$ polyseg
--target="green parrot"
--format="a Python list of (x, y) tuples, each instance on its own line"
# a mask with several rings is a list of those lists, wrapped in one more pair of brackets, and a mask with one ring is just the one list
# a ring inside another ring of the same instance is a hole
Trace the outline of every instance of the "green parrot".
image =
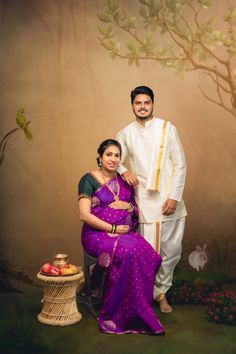
[(13, 134), (20, 131), (22, 129), (27, 139), (30, 140), (33, 138), (31, 131), (30, 132), (29, 127), (30, 121), (27, 122), (26, 118), (24, 114), (24, 109), (19, 109), (18, 111), (17, 109), (16, 121), (19, 128), (18, 127), (11, 130), (6, 134), (4, 136), (0, 141), (0, 165), (2, 164), (4, 157), (4, 153), (7, 143)]
[(23, 129), (24, 131), (24, 133), (26, 137), (28, 140), (32, 140), (33, 137), (31, 132), (27, 126)]
[(24, 114), (25, 113), (23, 107), (22, 109), (18, 109), (17, 111), (16, 120), (17, 123), (20, 128), (24, 128), (27, 122), (26, 118)]
[(28, 126), (30, 122), (27, 122), (26, 118), (24, 114), (25, 113), (23, 108), (18, 110), (17, 109), (16, 121), (18, 125), (21, 129), (23, 129), (25, 135), (28, 140), (31, 140), (33, 137), (31, 132), (28, 127)]

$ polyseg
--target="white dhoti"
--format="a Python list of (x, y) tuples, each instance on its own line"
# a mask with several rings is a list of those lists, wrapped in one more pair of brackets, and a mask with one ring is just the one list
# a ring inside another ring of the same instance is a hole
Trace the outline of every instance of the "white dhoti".
[(180, 260), (182, 248), (182, 240), (184, 231), (185, 221), (185, 216), (175, 220), (167, 221), (156, 223), (140, 223), (140, 232), (144, 237), (153, 247), (161, 256), (163, 260), (162, 264), (155, 278), (154, 293), (154, 298), (159, 299), (168, 291), (172, 284), (174, 268)]

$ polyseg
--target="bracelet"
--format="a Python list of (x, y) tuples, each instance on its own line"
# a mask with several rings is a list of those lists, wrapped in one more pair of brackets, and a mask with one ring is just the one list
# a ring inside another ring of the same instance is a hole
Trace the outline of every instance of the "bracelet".
[(131, 206), (131, 209), (128, 209), (128, 212), (133, 212), (134, 208), (133, 204), (131, 203), (128, 204)]
[(112, 225), (111, 232), (112, 234), (116, 233), (117, 226), (113, 224)]

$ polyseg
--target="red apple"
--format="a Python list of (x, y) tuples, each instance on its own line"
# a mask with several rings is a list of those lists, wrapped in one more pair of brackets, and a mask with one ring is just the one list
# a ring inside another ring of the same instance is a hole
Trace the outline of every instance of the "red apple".
[(45, 263), (42, 267), (42, 269), (41, 267), (42, 272), (47, 273), (50, 271), (52, 264), (50, 263)]
[(55, 275), (60, 275), (60, 269), (57, 267), (53, 265), (52, 265), (50, 270), (50, 274)]
[(49, 275), (60, 275), (60, 269), (52, 264), (51, 263), (47, 263), (43, 265), (41, 269), (42, 272)]

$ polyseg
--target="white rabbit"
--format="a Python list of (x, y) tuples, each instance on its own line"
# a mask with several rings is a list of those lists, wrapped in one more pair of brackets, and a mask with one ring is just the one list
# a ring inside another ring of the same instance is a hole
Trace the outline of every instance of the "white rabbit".
[(198, 245), (196, 246), (196, 250), (190, 253), (189, 258), (189, 263), (192, 267), (198, 271), (199, 271), (199, 268), (203, 269), (204, 266), (207, 261), (206, 246), (206, 244), (205, 243), (202, 247)]

